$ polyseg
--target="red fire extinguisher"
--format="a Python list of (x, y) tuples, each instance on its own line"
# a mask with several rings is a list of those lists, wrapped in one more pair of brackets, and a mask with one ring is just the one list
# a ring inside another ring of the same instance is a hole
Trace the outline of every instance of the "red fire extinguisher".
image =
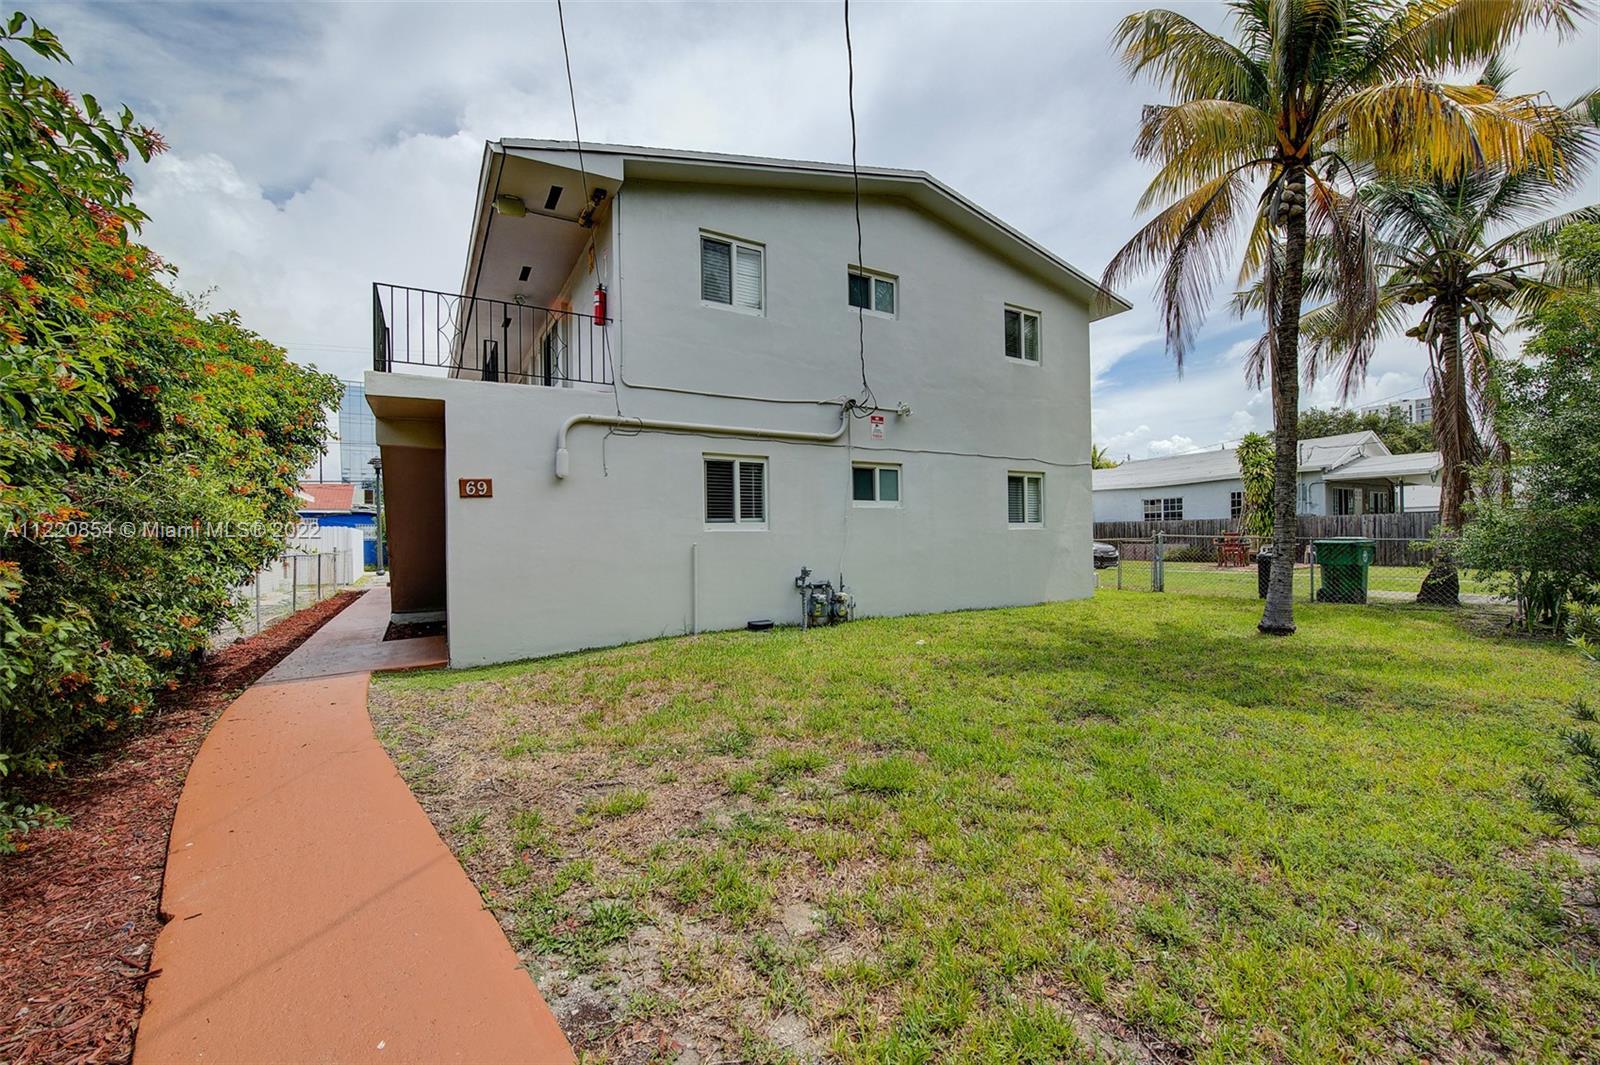
[(605, 286), (599, 283), (594, 291), (594, 303), (593, 316), (595, 324), (605, 325), (607, 320), (607, 296)]

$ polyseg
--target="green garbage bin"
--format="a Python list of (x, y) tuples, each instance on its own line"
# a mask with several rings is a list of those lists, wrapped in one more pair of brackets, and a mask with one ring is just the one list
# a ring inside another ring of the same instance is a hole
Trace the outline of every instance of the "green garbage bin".
[(1318, 601), (1344, 603), (1366, 603), (1368, 592), (1368, 570), (1375, 560), (1376, 544), (1374, 540), (1357, 537), (1338, 537), (1317, 540), (1313, 542), (1321, 579), (1317, 595)]

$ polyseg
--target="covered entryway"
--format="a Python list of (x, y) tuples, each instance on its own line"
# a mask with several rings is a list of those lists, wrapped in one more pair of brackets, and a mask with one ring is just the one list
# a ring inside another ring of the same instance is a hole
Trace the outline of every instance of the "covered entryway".
[(1431, 452), (1363, 457), (1325, 474), (1328, 492), (1328, 514), (1350, 516), (1374, 513), (1403, 513), (1408, 509), (1405, 498), (1407, 486), (1437, 488), (1442, 465), (1440, 452)]
[(374, 411), (381, 464), (382, 534), (389, 547), (390, 583), (393, 620), (404, 623), (444, 621), (447, 603), (446, 556), (444, 403), (440, 400), (374, 395), (369, 389), (368, 402)]

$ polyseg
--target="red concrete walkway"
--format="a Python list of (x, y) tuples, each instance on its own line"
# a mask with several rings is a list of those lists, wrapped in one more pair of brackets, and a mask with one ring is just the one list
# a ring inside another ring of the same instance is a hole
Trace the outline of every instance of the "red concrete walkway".
[(573, 1053), (503, 934), (373, 735), (365, 704), (370, 670), (444, 664), (443, 639), (380, 642), (389, 614), (388, 589), (380, 587), (352, 604), (227, 709), (206, 740), (188, 776), (174, 822), (161, 906), (171, 918), (157, 939), (134, 1062), (572, 1062)]

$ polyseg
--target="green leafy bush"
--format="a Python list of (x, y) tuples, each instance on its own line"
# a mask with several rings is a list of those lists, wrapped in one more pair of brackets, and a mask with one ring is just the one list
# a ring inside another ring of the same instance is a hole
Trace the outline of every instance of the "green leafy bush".
[[(233, 312), (213, 313), (169, 287), (175, 272), (128, 235), (145, 217), (130, 201), (131, 182), (121, 165), (132, 152), (146, 159), (165, 147), (156, 131), (136, 124), (125, 107), (114, 119), (89, 95), (78, 100), (0, 47), (0, 150), (5, 181), (0, 196), (0, 783), (0, 854), (17, 846), (19, 834), (46, 816), (16, 793), (28, 778), (57, 772), (71, 743), (116, 730), (146, 712), (156, 692), (203, 652), (208, 635), (232, 610), (231, 589), (280, 552), (296, 518), (297, 475), (321, 449), (325, 408), (337, 400), (337, 380), (288, 361), (285, 352), (245, 328)], [(68, 57), (53, 34), (19, 14), (0, 27), (0, 41), (59, 63)]]
[(1272, 538), (1275, 524), (1273, 510), (1275, 471), (1275, 455), (1272, 437), (1261, 433), (1250, 433), (1242, 438), (1236, 449), (1236, 457), (1243, 485), (1244, 506), (1241, 532), (1266, 539)]
[(1574, 606), (1600, 601), (1600, 224), (1582, 223), (1565, 226), (1559, 240), (1561, 273), (1578, 284), (1550, 298), (1530, 318), (1534, 333), (1523, 347), (1524, 359), (1504, 365), (1497, 380), (1496, 431), (1508, 450), (1510, 459), (1478, 470), (1479, 488), (1457, 550), (1459, 562), (1498, 584), (1503, 595), (1517, 601), (1529, 626), (1544, 625), (1559, 633)]

